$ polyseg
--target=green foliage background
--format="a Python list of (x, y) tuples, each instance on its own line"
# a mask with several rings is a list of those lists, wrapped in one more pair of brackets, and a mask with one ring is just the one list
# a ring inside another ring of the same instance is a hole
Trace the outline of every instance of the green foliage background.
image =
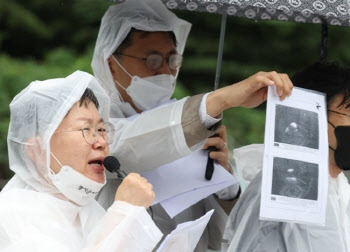
[[(14, 96), (32, 81), (66, 76), (78, 69), (92, 73), (90, 64), (101, 17), (111, 2), (103, 0), (0, 0), (0, 169), (0, 178), (8, 178), (12, 175), (8, 168), (8, 160), (6, 146), (7, 131), (10, 115), (8, 106)], [(267, 71), (274, 70), (290, 74), (319, 59), (321, 29), (320, 25), (272, 21), (258, 21), (228, 17), (220, 86), (231, 84), (248, 77), (258, 71)], [(179, 75), (175, 96), (177, 98), (212, 90), (214, 84), (221, 17), (215, 14), (199, 13), (184, 11), (175, 11), (178, 16), (187, 20), (193, 24), (184, 55), (184, 63)], [(255, 109), (234, 108), (224, 113), (224, 123), (227, 127), (230, 148), (263, 141), (265, 117), (264, 104), (260, 107)], [(350, 64), (350, 29), (346, 27), (329, 27), (329, 59), (338, 61), (346, 65)]]

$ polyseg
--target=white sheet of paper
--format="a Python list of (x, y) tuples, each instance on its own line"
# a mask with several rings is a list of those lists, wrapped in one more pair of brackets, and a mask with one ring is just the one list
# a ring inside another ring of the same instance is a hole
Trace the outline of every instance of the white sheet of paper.
[(236, 181), (230, 173), (225, 170), (222, 166), (214, 162), (214, 172), (211, 180), (207, 180), (204, 178), (207, 160), (207, 152), (203, 151), (199, 151), (166, 165), (164, 165), (154, 170), (142, 174), (153, 186), (156, 196), (155, 195), (154, 205), (177, 195), (197, 189), (214, 185), (229, 181), (235, 182)]
[(190, 206), (194, 205), (195, 204), (202, 199), (207, 197), (215, 192), (232, 185), (238, 183), (238, 180), (234, 179), (236, 182), (231, 181), (225, 182), (219, 184), (201, 188), (181, 194), (178, 195), (167, 200), (165, 200), (160, 203), (169, 216), (172, 218)]
[(263, 166), (262, 191), (261, 198), (260, 219), (273, 220), (307, 224), (324, 225), (328, 188), (328, 146), (326, 102), (324, 94), (294, 87), (292, 95), (283, 101), (279, 100), (274, 87), (269, 87), (268, 96), (265, 131), (265, 144)]
[[(207, 180), (204, 178), (207, 161), (207, 151), (198, 151), (188, 156), (158, 168), (152, 171), (147, 172), (141, 175), (144, 177), (153, 185), (153, 189), (156, 195), (153, 204), (161, 203), (165, 202), (163, 206), (170, 216), (174, 216), (202, 199), (222, 189), (239, 182), (235, 178), (220, 165), (214, 161), (214, 172), (211, 180)], [(190, 193), (187, 195), (184, 193)], [(178, 199), (177, 197), (181, 195)]]
[(176, 229), (166, 236), (166, 237), (156, 252), (180, 252), (178, 251), (185, 252), (190, 252), (194, 250), (200, 238), (212, 215), (215, 210), (209, 210), (205, 215), (200, 218), (196, 220), (183, 223), (177, 225)]

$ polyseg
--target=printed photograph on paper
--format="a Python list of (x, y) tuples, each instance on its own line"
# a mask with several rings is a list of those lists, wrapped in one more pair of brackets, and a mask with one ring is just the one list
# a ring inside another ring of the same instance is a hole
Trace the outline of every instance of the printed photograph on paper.
[(325, 94), (305, 89), (294, 87), (292, 95), (281, 101), (275, 87), (269, 87), (267, 101), (262, 175), (261, 204), (259, 216), (261, 220), (281, 221), (304, 224), (325, 225), (328, 190), (328, 179), (329, 175), (328, 168), (328, 140), (327, 107)]
[(319, 149), (319, 135), (318, 114), (314, 112), (310, 111), (286, 106), (280, 105), (276, 105), (275, 128), (275, 132), (274, 136), (275, 146), (278, 146), (278, 143), (290, 144), (291, 145), (301, 146), (314, 149)]
[(319, 169), (318, 164), (305, 162), (297, 160), (275, 157), (274, 156), (273, 163), (272, 188), (271, 194), (293, 198), (297, 198), (309, 200), (318, 200), (318, 185)]

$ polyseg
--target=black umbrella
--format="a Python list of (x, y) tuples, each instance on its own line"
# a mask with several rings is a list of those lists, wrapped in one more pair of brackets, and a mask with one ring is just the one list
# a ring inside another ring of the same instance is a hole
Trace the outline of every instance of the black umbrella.
[[(218, 88), (220, 76), (224, 41), (226, 23), (227, 15), (247, 18), (257, 20), (274, 20), (322, 24), (321, 43), (321, 48), (320, 61), (326, 61), (327, 57), (327, 40), (328, 32), (327, 25), (350, 26), (349, 16), (350, 12), (350, 4), (345, 0), (162, 0), (169, 9), (175, 9), (213, 13), (217, 13), (222, 15), (221, 29), (220, 36), (217, 65), (214, 87), (214, 90)], [(205, 176), (210, 178), (213, 172), (213, 168), (208, 166), (213, 162), (208, 156), (208, 162)]]
[(299, 22), (320, 23), (325, 23), (331, 25), (339, 25), (348, 26), (350, 25), (349, 18), (350, 3), (345, 0), (161, 0), (166, 4), (169, 9), (176, 9), (214, 13), (222, 14), (241, 17), (258, 20), (275, 20)]
[(294, 22), (322, 24), (321, 43), (321, 52), (320, 59), (324, 62), (327, 58), (327, 25), (350, 26), (350, 4), (345, 0), (162, 0), (169, 9), (174, 9), (213, 13), (222, 14), (220, 40), (219, 45), (217, 65), (214, 90), (218, 88), (220, 76), (224, 40), (227, 15), (247, 18), (257, 20), (271, 20), (290, 21)]

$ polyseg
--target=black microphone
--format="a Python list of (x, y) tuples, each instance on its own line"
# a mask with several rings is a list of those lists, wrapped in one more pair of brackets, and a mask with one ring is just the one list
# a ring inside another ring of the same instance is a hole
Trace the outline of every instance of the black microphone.
[[(206, 168), (205, 175), (205, 179), (207, 180), (211, 180), (214, 172), (214, 160), (209, 156), (211, 151), (217, 151), (217, 148), (215, 146), (211, 146), (206, 149), (208, 152), (208, 156)], [(218, 134), (214, 134), (214, 135), (210, 137), (216, 137), (220, 136)]]
[(119, 179), (124, 179), (127, 175), (124, 171), (120, 170), (120, 164), (118, 160), (118, 159), (113, 156), (108, 156), (104, 159), (103, 163), (104, 167), (110, 172), (113, 173), (117, 173)]

